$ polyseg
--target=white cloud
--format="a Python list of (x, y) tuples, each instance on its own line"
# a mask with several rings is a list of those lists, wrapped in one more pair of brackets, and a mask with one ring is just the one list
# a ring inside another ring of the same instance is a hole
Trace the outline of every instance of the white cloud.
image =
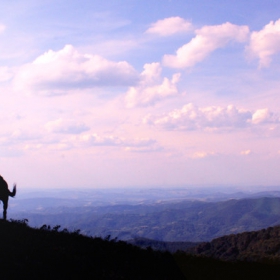
[(263, 123), (268, 122), (278, 122), (279, 120), (276, 115), (275, 115), (266, 108), (264, 109), (262, 109), (256, 110), (252, 116), (252, 123), (255, 124)]
[(178, 33), (187, 32), (191, 30), (192, 26), (191, 22), (187, 21), (182, 18), (178, 17), (169, 17), (171, 18), (166, 18), (162, 20), (159, 20), (151, 25), (151, 26), (146, 32), (146, 33), (155, 34), (162, 36), (169, 36)]
[(50, 132), (56, 133), (71, 134), (79, 134), (88, 130), (90, 129), (85, 125), (86, 124), (76, 122), (71, 120), (69, 120), (57, 119), (57, 120), (49, 122), (45, 125), (46, 129)]
[(140, 75), (141, 80), (138, 86), (134, 87), (130, 87), (126, 94), (125, 99), (126, 106), (129, 108), (138, 107), (150, 106), (163, 99), (175, 96), (179, 93), (176, 85), (181, 77), (179, 73), (174, 74), (171, 80), (165, 77), (162, 80), (160, 76), (161, 72), (161, 68), (159, 63), (152, 63), (150, 64), (144, 64), (144, 70)]
[(163, 65), (174, 68), (180, 68), (191, 67), (204, 59), (212, 52), (219, 48), (225, 47), (230, 41), (245, 42), (247, 39), (249, 32), (249, 28), (246, 26), (240, 26), (232, 24), (228, 22), (220, 25), (210, 26), (204, 26), (203, 28), (196, 30), (196, 36), (188, 43), (179, 48), (176, 52), (176, 55), (165, 55), (163, 58)]
[(259, 67), (267, 67), (270, 65), (272, 56), (280, 52), (280, 19), (274, 22), (272, 20), (269, 24), (265, 25), (263, 29), (259, 31), (252, 32), (250, 40), (250, 45), (245, 49), (251, 57), (257, 57), (259, 60)]
[(66, 45), (63, 49), (56, 52), (51, 50), (40, 56), (32, 62), (21, 67), (14, 80), (15, 87), (20, 90), (29, 90), (38, 92), (42, 94), (62, 94), (72, 89), (91, 88), (99, 86), (126, 86), (134, 84), (138, 80), (138, 75), (134, 68), (131, 65), (124, 61), (116, 62), (110, 61), (98, 55), (84, 54), (79, 53), (72, 45)]
[(280, 122), (279, 117), (275, 114), (269, 112), (268, 109), (261, 109), (254, 112), (247, 110), (237, 108), (232, 105), (225, 107), (221, 107), (215, 106), (200, 108), (191, 103), (189, 103), (181, 109), (177, 109), (163, 115), (157, 116), (148, 115), (143, 120), (144, 123), (161, 127), (168, 130), (196, 130), (215, 131), (221, 129), (229, 129), (247, 127), (265, 123), (272, 123), (276, 124)]

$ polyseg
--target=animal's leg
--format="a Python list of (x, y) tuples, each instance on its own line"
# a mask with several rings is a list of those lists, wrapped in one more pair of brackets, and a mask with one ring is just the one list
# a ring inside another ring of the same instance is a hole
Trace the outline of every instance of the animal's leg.
[(7, 216), (8, 201), (9, 200), (4, 200), (3, 203), (3, 219), (6, 220)]

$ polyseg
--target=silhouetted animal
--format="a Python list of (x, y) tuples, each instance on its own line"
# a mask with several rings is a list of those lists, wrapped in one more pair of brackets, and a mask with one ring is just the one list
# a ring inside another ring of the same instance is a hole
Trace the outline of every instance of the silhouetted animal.
[(2, 200), (3, 204), (3, 219), (6, 220), (7, 216), (8, 201), (9, 197), (9, 196), (14, 197), (16, 194), (16, 184), (14, 184), (12, 193), (8, 188), (8, 185), (6, 181), (5, 181), (1, 175), (0, 176), (0, 200)]

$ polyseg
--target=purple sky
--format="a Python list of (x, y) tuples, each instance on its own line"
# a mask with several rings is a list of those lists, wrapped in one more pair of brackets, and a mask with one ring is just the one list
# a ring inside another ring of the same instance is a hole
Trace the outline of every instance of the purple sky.
[(36, 187), (40, 188), (73, 187), (77, 188), (174, 186), (183, 185), (234, 185), (239, 186), (280, 185), (280, 6), (280, 2), (255, 0), (235, 1), (146, 0), (96, 1), (51, 0), (39, 2), (31, 0), (15, 1), (5, 1), (0, 2), (0, 125), (0, 172), (10, 185), (16, 181), (21, 188)]

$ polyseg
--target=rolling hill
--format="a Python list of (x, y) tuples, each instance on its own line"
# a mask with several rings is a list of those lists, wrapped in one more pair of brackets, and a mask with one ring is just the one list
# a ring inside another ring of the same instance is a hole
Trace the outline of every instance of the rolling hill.
[(53, 226), (58, 224), (71, 230), (80, 229), (82, 233), (92, 236), (100, 236), (104, 237), (108, 235), (123, 240), (127, 240), (141, 237), (160, 241), (179, 242), (196, 242), (209, 241), (218, 237), (230, 234), (256, 230), (280, 224), (280, 198), (276, 197), (261, 197), (263, 198), (238, 199), (216, 202), (188, 201), (172, 202), (132, 205), (118, 205), (78, 207), (52, 207), (40, 210), (12, 213), (12, 217), (19, 219), (27, 218), (32, 226), (39, 227), (44, 224), (49, 224)]
[(250, 261), (272, 263), (280, 263), (280, 225), (275, 227), (271, 227), (257, 231), (247, 232), (225, 236), (215, 239), (210, 242), (204, 242), (192, 248), (185, 250), (188, 252), (199, 256), (203, 256), (229, 261)]

